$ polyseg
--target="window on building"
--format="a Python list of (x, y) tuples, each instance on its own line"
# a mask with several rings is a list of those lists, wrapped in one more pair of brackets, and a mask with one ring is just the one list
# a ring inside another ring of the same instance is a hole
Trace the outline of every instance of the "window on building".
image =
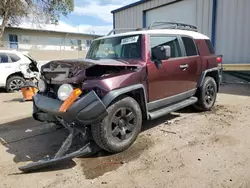
[(10, 63), (8, 56), (4, 53), (0, 53), (0, 63)]
[(210, 40), (208, 39), (206, 40), (205, 41), (211, 54), (214, 54), (215, 53), (214, 48)]
[(169, 45), (171, 49), (171, 58), (175, 58), (180, 57), (182, 56), (181, 51), (180, 45), (178, 40), (177, 37), (165, 36), (151, 36), (150, 41), (150, 45), (151, 49), (156, 48), (154, 47), (160, 46)]
[(21, 58), (15, 54), (10, 53), (6, 54), (8, 55), (12, 62), (16, 62), (20, 60)]
[(18, 49), (18, 36), (17, 35), (9, 34), (9, 38), (10, 46), (11, 49)]
[(186, 52), (186, 55), (189, 56), (194, 56), (198, 55), (196, 46), (193, 39), (186, 37), (182, 37), (182, 38)]
[(23, 35), (21, 36), (22, 42), (22, 44), (30, 44), (31, 40), (31, 36)]
[(63, 43), (63, 39), (62, 38), (52, 37), (48, 37), (46, 38), (47, 42), (48, 45), (61, 46)]
[(86, 46), (89, 47), (90, 47), (90, 46), (92, 42), (92, 40), (86, 40)]

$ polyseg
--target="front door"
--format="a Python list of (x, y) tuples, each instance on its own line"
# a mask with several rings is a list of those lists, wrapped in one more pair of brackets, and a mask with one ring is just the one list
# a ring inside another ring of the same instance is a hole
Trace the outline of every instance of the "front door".
[(188, 89), (188, 76), (186, 64), (187, 60), (184, 56), (184, 52), (180, 44), (181, 40), (178, 36), (158, 35), (150, 35), (150, 49), (151, 49), (157, 46), (169, 45), (171, 48), (171, 58), (167, 60), (162, 60), (162, 68), (157, 68), (154, 62), (152, 61), (147, 65), (148, 73), (148, 84), (149, 102), (158, 104), (151, 107), (153, 108), (159, 107), (159, 105), (166, 105), (170, 103), (185, 99), (185, 94)]

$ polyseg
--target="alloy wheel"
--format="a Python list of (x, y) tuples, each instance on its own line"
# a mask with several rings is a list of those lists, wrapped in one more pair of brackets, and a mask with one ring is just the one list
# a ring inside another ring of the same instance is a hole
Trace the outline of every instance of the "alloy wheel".
[(209, 106), (212, 102), (213, 103), (215, 96), (215, 88), (212, 84), (208, 84), (206, 88), (205, 95), (205, 101)]
[(20, 79), (16, 79), (12, 80), (9, 84), (9, 89), (12, 91), (20, 89), (20, 86), (21, 88), (24, 84), (24, 82)]
[(130, 138), (130, 137), (135, 129), (135, 115), (130, 108), (122, 107), (124, 108), (119, 108), (113, 116), (111, 120), (112, 127), (111, 128), (111, 133), (114, 138), (120, 141), (124, 141)]

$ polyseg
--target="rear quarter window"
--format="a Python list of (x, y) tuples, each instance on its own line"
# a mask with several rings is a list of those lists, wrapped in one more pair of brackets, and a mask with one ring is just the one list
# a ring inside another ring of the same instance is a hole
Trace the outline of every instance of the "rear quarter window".
[(15, 54), (10, 53), (6, 54), (8, 55), (12, 62), (16, 62), (20, 60), (21, 58)]
[(206, 43), (209, 50), (211, 54), (214, 54), (215, 52), (214, 48), (210, 40), (206, 39), (208, 40), (205, 40)]
[(182, 37), (182, 38), (186, 52), (186, 55), (189, 56), (194, 56), (198, 55), (197, 49), (196, 47), (196, 43), (195, 45), (194, 40), (188, 37)]

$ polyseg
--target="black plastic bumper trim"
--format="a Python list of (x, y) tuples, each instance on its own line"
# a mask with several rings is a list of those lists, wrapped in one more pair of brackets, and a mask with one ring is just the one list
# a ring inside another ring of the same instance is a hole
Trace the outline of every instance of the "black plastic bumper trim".
[(50, 115), (47, 117), (54, 116), (61, 117), (64, 121), (78, 123), (86, 125), (86, 124), (90, 124), (95, 123), (99, 121), (105, 117), (108, 113), (105, 106), (101, 100), (96, 94), (94, 91), (91, 91), (73, 103), (70, 107), (66, 112), (59, 112), (60, 106), (61, 106), (63, 102), (58, 100), (47, 97), (40, 94), (36, 94), (34, 97), (34, 106), (33, 117), (40, 118), (36, 115), (43, 113)]

